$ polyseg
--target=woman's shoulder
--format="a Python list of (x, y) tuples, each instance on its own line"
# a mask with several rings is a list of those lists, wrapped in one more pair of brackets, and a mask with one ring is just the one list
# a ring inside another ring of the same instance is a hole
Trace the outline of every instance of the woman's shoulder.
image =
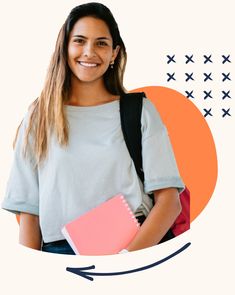
[(150, 99), (145, 96), (143, 100), (142, 119), (141, 117), (142, 123), (143, 124), (153, 124), (157, 126), (163, 126), (163, 124), (160, 113), (155, 105)]
[(13, 144), (14, 147), (17, 141), (21, 141), (25, 135), (27, 129), (30, 123), (31, 116), (33, 111), (34, 111), (35, 107), (35, 101), (32, 102), (34, 103), (31, 103), (23, 115), (21, 120), (17, 128)]

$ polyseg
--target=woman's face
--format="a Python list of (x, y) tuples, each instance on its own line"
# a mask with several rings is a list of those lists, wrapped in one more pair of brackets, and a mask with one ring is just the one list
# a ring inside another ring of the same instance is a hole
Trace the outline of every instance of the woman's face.
[(110, 64), (116, 57), (118, 53), (119, 47), (118, 45), (114, 50), (113, 47), (113, 43), (111, 35), (108, 27), (104, 21), (93, 17), (83, 17), (76, 22), (71, 32), (70, 33), (68, 45), (68, 64), (73, 74), (73, 78), (77, 78), (81, 82), (87, 83), (92, 82), (103, 79), (103, 76)]

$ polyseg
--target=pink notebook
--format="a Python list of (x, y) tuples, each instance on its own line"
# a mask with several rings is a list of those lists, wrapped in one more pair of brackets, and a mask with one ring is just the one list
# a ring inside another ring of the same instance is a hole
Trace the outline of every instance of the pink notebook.
[(128, 205), (123, 195), (120, 194), (113, 197), (107, 201), (71, 222), (67, 224), (63, 227), (62, 232), (68, 242), (76, 254), (87, 255), (102, 255), (115, 254), (124, 249), (125, 249), (135, 236), (138, 231), (140, 226), (134, 215)]

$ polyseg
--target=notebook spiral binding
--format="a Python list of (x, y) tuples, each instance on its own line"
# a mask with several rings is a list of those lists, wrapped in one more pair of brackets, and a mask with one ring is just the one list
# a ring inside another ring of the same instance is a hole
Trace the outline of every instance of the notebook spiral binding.
[(130, 208), (129, 205), (123, 196), (121, 196), (122, 201), (127, 208), (127, 210), (131, 216), (133, 220), (136, 224), (137, 227), (140, 227), (140, 225), (138, 221)]

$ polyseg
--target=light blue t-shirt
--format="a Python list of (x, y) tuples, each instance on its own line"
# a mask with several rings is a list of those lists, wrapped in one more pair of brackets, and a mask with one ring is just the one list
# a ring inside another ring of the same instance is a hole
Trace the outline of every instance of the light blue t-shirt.
[(147, 194), (158, 189), (170, 187), (175, 187), (182, 192), (184, 185), (179, 174), (174, 156), (167, 132), (155, 107), (148, 99), (144, 99), (141, 121), (142, 125), (142, 145), (143, 167), (145, 175), (145, 182), (143, 186), (137, 175), (134, 164), (127, 149), (121, 128), (119, 101), (110, 102), (102, 105), (85, 107), (71, 106), (64, 106), (69, 125), (69, 145), (61, 148), (54, 135), (51, 139), (47, 159), (34, 170), (33, 166), (35, 161), (32, 152), (26, 160), (22, 154), (22, 147), (24, 140), (24, 135), (28, 122), (29, 114), (26, 115), (20, 128), (15, 149), (13, 164), (7, 186), (5, 198), (1, 207), (14, 213), (27, 212), (39, 216), (41, 230), (44, 243), (64, 239), (61, 230), (64, 225), (117, 194), (122, 192), (134, 213), (141, 208), (147, 211), (151, 210), (151, 203)]

